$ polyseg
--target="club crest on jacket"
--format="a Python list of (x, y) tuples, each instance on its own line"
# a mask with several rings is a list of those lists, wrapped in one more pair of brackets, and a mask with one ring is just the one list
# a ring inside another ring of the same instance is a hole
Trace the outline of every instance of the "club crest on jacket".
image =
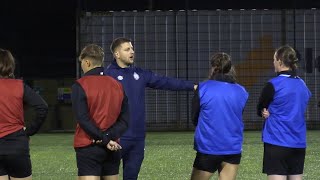
[(135, 71), (133, 75), (133, 76), (135, 80), (138, 80), (140, 77), (139, 76)]
[(121, 81), (122, 79), (123, 81), (123, 76), (120, 75), (116, 78)]

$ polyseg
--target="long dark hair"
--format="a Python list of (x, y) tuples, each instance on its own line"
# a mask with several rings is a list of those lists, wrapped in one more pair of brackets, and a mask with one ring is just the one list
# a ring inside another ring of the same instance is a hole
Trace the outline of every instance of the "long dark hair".
[(222, 76), (226, 76), (234, 82), (236, 81), (236, 73), (231, 61), (231, 57), (227, 53), (221, 52), (220, 52), (213, 54), (210, 58), (211, 70), (209, 75), (209, 79), (215, 80), (219, 75), (219, 78), (222, 74)]
[(297, 63), (298, 63), (299, 60), (298, 60), (296, 51), (290, 46), (288, 45), (287, 45), (279, 47), (276, 51), (275, 54), (276, 59), (282, 61), (285, 66), (291, 68), (292, 70), (296, 70), (298, 67)]
[(10, 51), (6, 50), (0, 48), (0, 77), (3, 78), (14, 78), (15, 62), (14, 58), (11, 53)]

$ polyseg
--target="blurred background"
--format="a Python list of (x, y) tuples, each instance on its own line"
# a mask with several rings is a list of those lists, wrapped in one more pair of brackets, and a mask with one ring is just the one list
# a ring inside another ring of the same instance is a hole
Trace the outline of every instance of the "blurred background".
[[(244, 114), (245, 130), (260, 130), (263, 122), (256, 114), (256, 104), (261, 91), (267, 80), (274, 76), (272, 64), (274, 49), (281, 45), (288, 44), (295, 48), (300, 55), (299, 74), (306, 82), (313, 95), (306, 114), (308, 129), (320, 129), (320, 110), (317, 105), (320, 99), (319, 93), (320, 75), (320, 1), (313, 0), (257, 1), (244, 1), (226, 0), (222, 1), (194, 0), (146, 0), (134, 1), (124, 0), (120, 1), (112, 0), (29, 0), (25, 1), (11, 0), (0, 0), (0, 47), (11, 51), (15, 57), (17, 62), (16, 77), (22, 79), (42, 96), (49, 103), (49, 115), (46, 122), (42, 128), (42, 132), (64, 132), (73, 131), (75, 127), (75, 120), (72, 114), (70, 99), (72, 85), (77, 78), (81, 77), (81, 71), (77, 59), (80, 51), (86, 44), (95, 43), (103, 47), (106, 53), (105, 66), (114, 60), (108, 48), (114, 38), (122, 36), (132, 39), (136, 55), (135, 64), (143, 68), (150, 69), (159, 74), (197, 82), (205, 80), (208, 76), (209, 62), (210, 53), (221, 51), (231, 54), (237, 73), (239, 83), (245, 86), (250, 95)], [(192, 92), (172, 92), (156, 90), (146, 90), (146, 113), (147, 127), (149, 131), (190, 130), (194, 129), (190, 118)], [(32, 112), (26, 108), (26, 120), (30, 120)]]

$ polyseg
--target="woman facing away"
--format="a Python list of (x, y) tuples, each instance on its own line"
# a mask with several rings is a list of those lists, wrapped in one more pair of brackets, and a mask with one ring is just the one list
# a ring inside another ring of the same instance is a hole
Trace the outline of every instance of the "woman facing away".
[(306, 147), (306, 126), (304, 114), (311, 95), (311, 93), (303, 80), (297, 76), (296, 72), (298, 59), (295, 50), (291, 47), (287, 45), (279, 48), (275, 51), (273, 59), (274, 69), (277, 74), (277, 76), (269, 80), (263, 89), (257, 106), (257, 114), (265, 119), (262, 135), (262, 140), (264, 144), (263, 169), (263, 173), (267, 174), (268, 180), (302, 180), (302, 177), (304, 166)]
[(211, 65), (209, 79), (200, 83), (194, 95), (192, 102), (192, 114), (193, 122), (196, 127), (194, 138), (194, 148), (197, 152), (193, 167), (191, 178), (193, 180), (209, 180), (212, 175), (218, 170), (219, 180), (234, 180), (236, 177), (241, 158), (243, 138), (243, 126), (242, 114), (248, 98), (248, 94), (244, 87), (236, 83), (235, 72), (231, 62), (231, 57), (225, 53), (216, 53), (210, 57)]
[[(32, 173), (30, 156), (29, 151), (29, 137), (35, 134), (43, 123), (47, 115), (48, 109), (47, 103), (35, 92), (21, 80), (14, 78), (15, 61), (10, 51), (2, 49), (0, 49), (0, 124), (0, 180), (13, 180), (17, 179), (22, 180), (32, 180)], [(36, 114), (34, 120), (29, 125), (25, 125), (24, 118), (24, 104), (30, 105), (35, 110)]]

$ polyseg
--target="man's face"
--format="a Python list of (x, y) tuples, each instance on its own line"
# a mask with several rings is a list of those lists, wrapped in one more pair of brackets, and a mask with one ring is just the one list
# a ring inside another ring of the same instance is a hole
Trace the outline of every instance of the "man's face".
[(126, 66), (132, 65), (134, 62), (134, 52), (133, 47), (131, 43), (132, 42), (126, 42), (122, 44), (117, 48), (115, 52), (115, 57), (118, 62)]

